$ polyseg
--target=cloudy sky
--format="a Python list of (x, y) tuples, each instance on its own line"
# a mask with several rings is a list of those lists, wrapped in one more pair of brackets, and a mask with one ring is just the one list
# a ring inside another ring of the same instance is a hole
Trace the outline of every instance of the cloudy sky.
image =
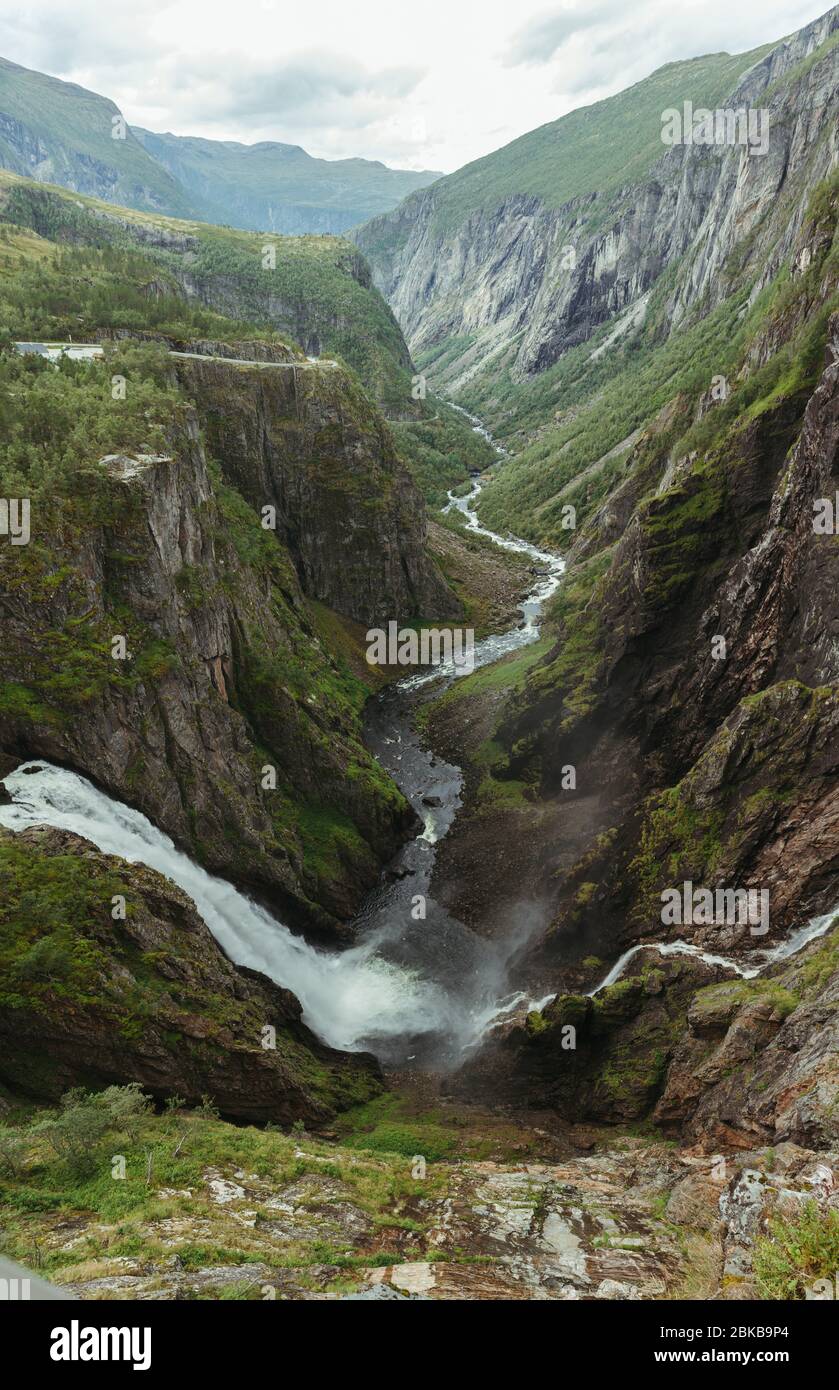
[(668, 61), (714, 51), (742, 52), (798, 28), (829, 8), (828, 0), (614, 0), (513, 0), (281, 0), (41, 0), (4, 0), (0, 23), (0, 54), (13, 61), (83, 85), (112, 98), (131, 122), (155, 130), (253, 142), (270, 138), (297, 144), (326, 159), (359, 155), (398, 166), (449, 171), (570, 110), (616, 92)]

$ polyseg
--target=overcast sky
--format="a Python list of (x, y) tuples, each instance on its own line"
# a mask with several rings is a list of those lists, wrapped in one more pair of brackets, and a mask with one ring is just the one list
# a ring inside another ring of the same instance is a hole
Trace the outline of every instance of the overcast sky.
[(112, 98), (131, 122), (155, 130), (253, 142), (270, 138), (301, 145), (312, 154), (329, 158), (359, 155), (402, 167), (452, 170), (539, 125), (632, 84), (665, 62), (715, 51), (741, 52), (791, 32), (830, 8), (825, 0), (576, 0), (558, 4), (526, 0), (278, 0), (72, 0), (4, 0), (0, 23), (0, 54), (13, 61), (83, 85)]

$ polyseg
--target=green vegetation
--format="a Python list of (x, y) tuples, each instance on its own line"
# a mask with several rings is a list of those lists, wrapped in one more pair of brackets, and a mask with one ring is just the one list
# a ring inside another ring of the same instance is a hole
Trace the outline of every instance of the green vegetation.
[(410, 1161), (416, 1156), (424, 1158), (428, 1164), (440, 1162), (521, 1160), (521, 1154), (537, 1157), (537, 1136), (495, 1112), (484, 1112), (473, 1106), (424, 1102), (409, 1092), (388, 1091), (365, 1104), (343, 1112), (333, 1123), (343, 1149), (401, 1156)]
[[(277, 343), (266, 300), (280, 285), (288, 302), (297, 297), (293, 326), (300, 336), (318, 331), (318, 315), (336, 314), (348, 343), (357, 338), (359, 366), (373, 376), (391, 370), (410, 401), (410, 367), (399, 330), (380, 297), (367, 287), (358, 252), (334, 238), (282, 239), (276, 276), (262, 268), (259, 237), (129, 213), (119, 218), (98, 203), (1, 175), (0, 190), (0, 484), (3, 494), (32, 500), (32, 542), (0, 557), (5, 588), (25, 594), (42, 616), (26, 642), (6, 646), (0, 710), (13, 727), (65, 725), (110, 688), (125, 691), (162, 682), (177, 669), (178, 656), (140, 616), (132, 597), (137, 566), (143, 563), (142, 486), (126, 487), (105, 459), (108, 455), (144, 456), (149, 471), (189, 452), (194, 416), (186, 387), (178, 387), (167, 344), (188, 344), (195, 336), (222, 342), (261, 338)], [(338, 657), (330, 655), (337, 619), (320, 615), (321, 638), (301, 596), (290, 554), (210, 461), (213, 492), (203, 522), (214, 535), (219, 566), (185, 565), (174, 581), (179, 603), (190, 616), (227, 595), (241, 611), (236, 678), (228, 697), (247, 719), (254, 742), (254, 780), (266, 759), (279, 767), (281, 784), (272, 800), (276, 848), (304, 867), (312, 895), (329, 884), (336, 890), (357, 872), (370, 878), (377, 862), (369, 843), (405, 811), (402, 797), (361, 744), (359, 715), (373, 683), (358, 659), (360, 635), (343, 627)], [(384, 449), (391, 447), (381, 418), (351, 374), (323, 372), (302, 383), (300, 390), (320, 390), (326, 408), (350, 412)], [(164, 341), (106, 340), (104, 361), (58, 363), (8, 350), (10, 340), (98, 340), (108, 331)], [(382, 469), (378, 489), (361, 494), (358, 474), (341, 466), (332, 446), (337, 427), (328, 422), (318, 436), (319, 468), (343, 493), (355, 487), (358, 507), (380, 508), (392, 475)], [(101, 550), (105, 576), (100, 605), (93, 607), (74, 558), (91, 544)], [(205, 306), (182, 283), (185, 245), (191, 274), (227, 309), (232, 295), (239, 319)], [(129, 659), (115, 662), (110, 648), (115, 633), (125, 636)], [(124, 378), (126, 391), (113, 391), (113, 378)], [(348, 802), (360, 824), (344, 814)]]
[[(89, 1278), (119, 1267), (120, 1260), (168, 1266), (174, 1248), (182, 1267), (190, 1271), (209, 1264), (250, 1264), (263, 1261), (278, 1271), (333, 1266), (332, 1281), (341, 1270), (351, 1287), (353, 1270), (390, 1263), (396, 1258), (426, 1258), (422, 1200), (445, 1191), (445, 1179), (429, 1162), (426, 1178), (415, 1173), (400, 1153), (360, 1154), (325, 1144), (296, 1127), (290, 1134), (227, 1124), (216, 1117), (211, 1104), (186, 1112), (175, 1097), (164, 1115), (153, 1115), (138, 1088), (130, 1086), (97, 1093), (70, 1092), (57, 1110), (21, 1115), (0, 1128), (0, 1196), (5, 1252), (39, 1268), (49, 1279)], [(245, 1225), (211, 1199), (206, 1185), (210, 1175), (223, 1170), (248, 1173), (257, 1221)], [(349, 1252), (349, 1238), (323, 1217), (319, 1184), (328, 1182), (343, 1202), (352, 1204), (371, 1231)], [(294, 1184), (297, 1232), (280, 1243), (272, 1230), (278, 1211), (269, 1202)], [(78, 1241), (53, 1241), (51, 1234), (56, 1218), (86, 1227)], [(414, 1248), (403, 1256), (386, 1254), (389, 1239), (399, 1249), (405, 1236)], [(112, 1155), (125, 1158), (125, 1177), (117, 1178)]]
[[(569, 533), (561, 528), (561, 506), (570, 501), (579, 507), (578, 526), (597, 508), (609, 486), (621, 477), (627, 455), (619, 448), (635, 431), (649, 424), (659, 411), (678, 396), (696, 397), (710, 386), (712, 375), (732, 370), (758, 314), (754, 307), (746, 320), (742, 313), (747, 297), (746, 292), (732, 296), (700, 323), (675, 331), (662, 343), (651, 327), (640, 337), (590, 363), (591, 343), (570, 351), (529, 386), (519, 387), (499, 371), (490, 389), (499, 410), (508, 411), (508, 391), (515, 427), (526, 430), (543, 421), (562, 402), (559, 420), (544, 428), (507, 463), (481, 501), (481, 516), (489, 526), (504, 527), (547, 544), (567, 545)], [(603, 467), (590, 491), (586, 481), (565, 495), (569, 484), (576, 484), (585, 469), (614, 450), (619, 450)], [(487, 403), (476, 391), (468, 399), (470, 409), (485, 410)], [(676, 435), (656, 441), (660, 452), (676, 442)]]
[(121, 329), (142, 335), (153, 333), (179, 342), (201, 337), (218, 339), (260, 335), (248, 325), (225, 317), (184, 298), (174, 280), (143, 255), (126, 246), (105, 246), (59, 248), (55, 243), (14, 227), (0, 225), (0, 340), (72, 341), (97, 341), (110, 329)]
[[(186, 406), (176, 390), (166, 383), (166, 353), (157, 346), (128, 344), (109, 350), (105, 364), (64, 359), (56, 366), (40, 356), (0, 352), (0, 489), (4, 495), (49, 501), (59, 498), (79, 514), (103, 517), (100, 509), (113, 491), (108, 471), (100, 460), (109, 455), (166, 454), (172, 435), (183, 420)], [(118, 374), (131, 384), (123, 399), (113, 399), (111, 377)]]
[(49, 1001), (79, 1005), (99, 996), (105, 955), (89, 931), (90, 922), (107, 920), (113, 895), (127, 893), (117, 873), (103, 870), (74, 855), (43, 856), (21, 842), (10, 837), (0, 840), (0, 875), (4, 888), (0, 904), (0, 1005), (6, 1009), (26, 1008), (44, 1009)]
[[(598, 674), (601, 668), (603, 626), (600, 600), (605, 588), (605, 580), (612, 558), (611, 551), (605, 550), (569, 572), (547, 608), (546, 619), (556, 635), (547, 659), (528, 671), (524, 687), (511, 702), (511, 711), (546, 697), (554, 700), (558, 695), (561, 717), (556, 726), (558, 733), (564, 733), (590, 712), (596, 702)], [(528, 762), (530, 751), (525, 740), (513, 745), (513, 755), (516, 760)]]
[[(132, 383), (124, 401), (111, 399), (110, 373), (99, 364), (64, 361), (57, 368), (41, 358), (0, 352), (0, 418), (4, 426), (0, 449), (0, 489), (4, 495), (30, 498), (32, 510), (32, 542), (16, 551), (4, 550), (0, 563), (3, 583), (8, 593), (19, 591), (49, 613), (61, 593), (68, 598), (58, 626), (45, 625), (30, 633), (25, 660), (14, 661), (10, 645), (2, 655), (13, 670), (26, 673), (26, 685), (15, 679), (0, 684), (0, 710), (46, 723), (73, 718), (73, 708), (94, 698), (108, 686), (129, 688), (136, 683), (160, 681), (177, 667), (177, 656), (146, 622), (124, 606), (116, 589), (111, 589), (109, 608), (99, 612), (89, 606), (89, 593), (70, 559), (73, 547), (91, 527), (110, 527), (115, 548), (111, 556), (116, 568), (133, 564), (129, 538), (138, 503), (101, 461), (110, 454), (164, 456), (182, 426), (186, 404), (164, 383), (160, 348), (128, 345), (108, 356), (108, 367)], [(111, 654), (114, 634), (125, 636), (129, 658), (116, 662)]]
[[(574, 111), (515, 140), (508, 145), (438, 181), (434, 189), (434, 231), (452, 230), (462, 225), (474, 209), (489, 210), (516, 194), (541, 198), (548, 207), (557, 208), (573, 199), (595, 195), (588, 219), (596, 224), (600, 208), (611, 193), (642, 178), (662, 155), (661, 112), (691, 99), (695, 107), (717, 107), (734, 88), (742, 74), (773, 46), (769, 45), (738, 56), (720, 53), (666, 65), (629, 89), (598, 103)], [(410, 198), (398, 222), (383, 216), (365, 230), (363, 243), (372, 255), (393, 253), (409, 219)]]
[[(356, 247), (334, 236), (271, 236), (121, 210), (120, 216), (96, 199), (77, 197), (0, 172), (0, 339), (98, 341), (102, 334), (119, 330), (162, 337), (178, 346), (196, 338), (225, 341), (261, 339), (299, 344), (310, 354), (338, 360), (351, 368), (397, 429), (400, 455), (433, 503), (444, 500), (446, 487), (465, 478), (467, 467), (485, 467), (495, 456), (464, 419), (441, 401), (413, 401), (412, 366), (400, 329), (388, 306), (371, 284), (368, 270)], [(277, 255), (274, 269), (263, 265), (266, 237)]]
[[(189, 269), (189, 279), (206, 303), (220, 305), (229, 298), (231, 281), (235, 286), (236, 309), (261, 329), (284, 332), (311, 354), (339, 358), (351, 366), (386, 413), (402, 416), (412, 410), (410, 361), (397, 322), (382, 297), (370, 286), (365, 265), (356, 249), (340, 238), (311, 236), (275, 239), (276, 263), (273, 269), (263, 267), (265, 236), (219, 228), (197, 227), (197, 253)], [(159, 257), (175, 271), (177, 262), (163, 251)]]
[(427, 406), (436, 413), (423, 419), (391, 422), (399, 453), (417, 482), (429, 507), (439, 509), (445, 505), (448, 491), (467, 479), (469, 469), (485, 469), (495, 462), (497, 456), (491, 445), (473, 430), (459, 414), (437, 398), (431, 397)]
[[(839, 696), (832, 687), (813, 689), (793, 681), (775, 684), (740, 702), (739, 747), (749, 749), (748, 757), (738, 761), (730, 725), (721, 728), (686, 775), (676, 785), (652, 795), (645, 804), (639, 851), (628, 868), (637, 885), (639, 914), (643, 917), (660, 914), (660, 889), (685, 880), (711, 885), (738, 860), (738, 847), (749, 839), (757, 822), (772, 824), (796, 796), (798, 781), (798, 754)], [(718, 786), (719, 770), (730, 762), (738, 771)], [(708, 797), (708, 784), (714, 787), (713, 799)]]
[(819, 1297), (834, 1299), (837, 1295), (836, 1280), (839, 1267), (839, 1210), (821, 1212), (814, 1201), (809, 1201), (796, 1216), (774, 1215), (769, 1222), (769, 1234), (758, 1236), (755, 1245), (754, 1265), (759, 1298), (778, 1300), (803, 1299), (816, 1287)]

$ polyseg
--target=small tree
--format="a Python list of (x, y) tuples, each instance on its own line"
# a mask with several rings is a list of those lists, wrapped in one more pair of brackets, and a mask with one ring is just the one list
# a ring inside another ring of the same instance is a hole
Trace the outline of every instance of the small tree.
[(0, 1126), (0, 1173), (17, 1180), (24, 1173), (27, 1161), (29, 1145), (23, 1134), (16, 1129), (6, 1126)]
[(100, 1093), (91, 1093), (79, 1088), (69, 1091), (62, 1097), (59, 1109), (33, 1127), (32, 1133), (42, 1135), (60, 1158), (76, 1176), (83, 1177), (93, 1172), (100, 1161), (100, 1146), (106, 1134), (113, 1130), (136, 1139), (143, 1117), (148, 1113), (151, 1103), (135, 1082), (125, 1087), (110, 1087)]

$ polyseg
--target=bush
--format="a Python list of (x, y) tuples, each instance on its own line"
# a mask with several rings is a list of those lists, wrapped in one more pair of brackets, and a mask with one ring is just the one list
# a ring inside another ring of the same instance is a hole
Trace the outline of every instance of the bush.
[(15, 1179), (21, 1177), (25, 1169), (29, 1145), (21, 1132), (8, 1126), (0, 1126), (0, 1172), (5, 1176)]
[(86, 1092), (80, 1088), (69, 1091), (61, 1099), (60, 1108), (34, 1126), (30, 1132), (44, 1137), (59, 1159), (63, 1161), (74, 1176), (83, 1177), (93, 1173), (100, 1161), (100, 1146), (108, 1132), (115, 1131), (135, 1138), (140, 1123), (149, 1111), (151, 1103), (135, 1082), (125, 1087), (110, 1087), (99, 1093)]

